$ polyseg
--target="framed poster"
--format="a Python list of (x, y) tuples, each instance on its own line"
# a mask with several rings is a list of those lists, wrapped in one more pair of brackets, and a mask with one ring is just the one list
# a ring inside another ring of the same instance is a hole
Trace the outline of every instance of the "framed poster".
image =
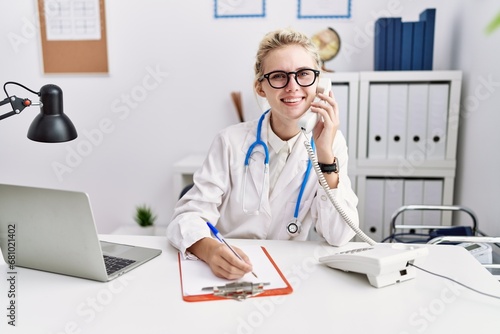
[(351, 13), (352, 3), (351, 5), (351, 0), (298, 0), (298, 19), (321, 19), (325, 18), (344, 19), (350, 19), (352, 14)]
[(237, 0), (239, 1), (231, 0), (214, 0), (214, 16), (216, 19), (225, 18), (238, 18), (261, 17), (265, 17), (265, 0)]

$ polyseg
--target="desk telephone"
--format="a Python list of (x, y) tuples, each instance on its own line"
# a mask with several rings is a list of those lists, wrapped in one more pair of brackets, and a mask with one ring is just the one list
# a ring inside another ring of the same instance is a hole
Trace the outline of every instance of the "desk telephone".
[[(428, 254), (428, 249), (424, 247), (420, 246), (400, 244), (381, 244), (377, 243), (369, 237), (353, 223), (331, 191), (319, 167), (317, 159), (313, 149), (307, 140), (304, 144), (311, 160), (319, 181), (322, 186), (325, 190), (328, 197), (342, 217), (349, 226), (363, 241), (367, 242), (371, 246), (364, 248), (351, 250), (330, 255), (319, 258), (319, 262), (329, 267), (342, 270), (366, 274), (371, 285), (378, 288), (405, 281), (415, 277), (415, 267), (410, 265), (420, 260)], [(320, 115), (309, 110), (298, 121), (299, 128), (306, 134), (311, 132), (319, 119)], [(332, 86), (331, 80), (327, 78), (321, 78), (318, 84), (318, 93), (328, 94)], [(315, 102), (321, 100), (316, 96)]]
[(375, 244), (365, 248), (360, 248), (342, 252), (326, 256), (320, 258), (319, 262), (331, 268), (366, 274), (371, 285), (378, 288), (408, 280), (415, 277), (415, 268), (411, 265), (429, 253), (426, 247), (392, 243), (393, 244)]

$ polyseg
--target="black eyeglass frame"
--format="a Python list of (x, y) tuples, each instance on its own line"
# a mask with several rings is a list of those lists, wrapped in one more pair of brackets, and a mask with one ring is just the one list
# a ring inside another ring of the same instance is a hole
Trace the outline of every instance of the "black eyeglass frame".
[[(314, 84), (319, 76), (320, 75), (320, 71), (315, 69), (308, 68), (304, 68), (297, 71), (286, 72), (286, 71), (279, 70), (270, 72), (266, 74), (264, 74), (258, 79), (260, 83), (261, 82), (266, 78), (268, 82), (271, 87), (275, 89), (281, 89), (287, 86), (290, 81), (290, 74), (293, 74), (296, 82), (299, 86), (304, 87), (308, 87)], [(315, 75), (314, 79), (311, 84), (305, 85), (300, 84), (297, 79), (297, 74), (305, 70), (312, 71), (313, 71), (314, 75)], [(281, 87), (276, 87), (271, 84), (269, 77), (275, 73), (285, 73), (287, 78), (287, 80), (285, 84)]]

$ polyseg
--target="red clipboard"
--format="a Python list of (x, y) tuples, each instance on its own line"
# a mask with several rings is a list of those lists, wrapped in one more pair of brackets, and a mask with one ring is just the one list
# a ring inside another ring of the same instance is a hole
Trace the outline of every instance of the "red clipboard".
[[(185, 287), (185, 279), (187, 278), (182, 275), (186, 273), (186, 271), (183, 272), (183, 264), (185, 264), (189, 261), (197, 261), (195, 260), (183, 260), (182, 256), (179, 252), (178, 255), (179, 271), (180, 275), (181, 291), (183, 300), (189, 302), (207, 301), (216, 300), (231, 300), (227, 298), (214, 295), (212, 292), (207, 293), (191, 294), (186, 292)], [(264, 247), (259, 247), (262, 251), (266, 259), (267, 258), (282, 281), (282, 286), (275, 288), (271, 287), (256, 295), (248, 298), (282, 295), (293, 293), (293, 289), (290, 284), (268, 252)], [(210, 270), (207, 264), (202, 262), (203, 265)], [(234, 281), (225, 280), (226, 283), (230, 283)], [(210, 271), (209, 276), (215, 276)]]

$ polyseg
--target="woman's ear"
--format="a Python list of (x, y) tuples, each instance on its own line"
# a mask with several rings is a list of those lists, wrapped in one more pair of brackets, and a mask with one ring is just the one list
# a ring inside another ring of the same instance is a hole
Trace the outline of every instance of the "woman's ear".
[(262, 88), (262, 83), (260, 81), (256, 80), (255, 83), (254, 88), (257, 94), (260, 96), (265, 98), (266, 96), (266, 95)]

